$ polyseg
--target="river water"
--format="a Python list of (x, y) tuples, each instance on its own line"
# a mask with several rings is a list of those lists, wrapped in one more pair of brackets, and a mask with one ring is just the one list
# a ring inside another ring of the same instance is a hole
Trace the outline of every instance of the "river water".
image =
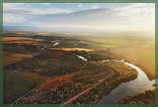
[(57, 42), (55, 43), (54, 43), (53, 47), (57, 45), (59, 45), (59, 43)]
[[(155, 84), (155, 80), (149, 80), (145, 73), (138, 67), (133, 64), (126, 62), (123, 60), (112, 60), (106, 59), (108, 60), (97, 61), (100, 62), (104, 62), (115, 61), (123, 63), (131, 67), (137, 71), (138, 73), (138, 75), (136, 79), (134, 80), (132, 80), (128, 82), (122, 83), (117, 87), (111, 91), (108, 95), (104, 96), (97, 104), (110, 104), (114, 103), (124, 97), (133, 95), (141, 93), (145, 91), (145, 90), (154, 89), (156, 88), (152, 85)], [(85, 61), (87, 61), (87, 59), (81, 56), (77, 55), (79, 58)]]

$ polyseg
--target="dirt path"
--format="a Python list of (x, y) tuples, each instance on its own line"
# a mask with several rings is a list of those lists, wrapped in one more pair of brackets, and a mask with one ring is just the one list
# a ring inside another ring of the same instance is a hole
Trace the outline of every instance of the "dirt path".
[[(75, 75), (71, 74), (61, 76), (51, 77), (39, 76), (41, 75), (31, 73), (23, 72), (12, 70), (10, 70), (10, 72), (14, 72), (25, 75), (31, 76), (35, 76), (41, 78), (45, 78), (46, 80), (46, 81), (42, 83), (33, 89), (31, 90), (27, 93), (12, 103), (15, 104), (16, 104), (16, 102), (19, 104), (33, 104), (37, 101), (41, 99), (50, 91), (55, 89), (64, 83), (66, 83)], [(100, 79), (93, 84), (88, 88), (65, 102), (64, 103), (64, 104), (68, 104), (74, 100), (78, 98), (82, 95), (88, 92), (94, 88), (95, 87), (102, 83), (102, 82), (106, 80), (112, 76), (114, 75), (114, 70), (108, 67), (106, 67), (106, 72), (108, 71), (108, 73), (103, 73), (105, 71), (103, 71)], [(105, 68), (105, 66), (99, 65), (100, 66)], [(98, 75), (100, 75), (99, 73)]]
[(13, 102), (12, 104), (15, 104), (20, 100), (26, 97), (31, 93), (33, 92), (40, 87), (40, 85), (45, 83), (49, 80), (46, 80), (46, 81), (37, 86), (36, 87), (25, 94)]
[(50, 79), (48, 79), (44, 82), (39, 85), (35, 88), (30, 91), (15, 101), (14, 101), (13, 105), (14, 104), (17, 102), (19, 103), (17, 104), (24, 104), (22, 103), (27, 104), (33, 104), (37, 101), (43, 98), (46, 94), (62, 85), (63, 84), (68, 82), (73, 76), (73, 74), (69, 74), (62, 76), (50, 77)]
[(104, 81), (108, 79), (110, 77), (114, 75), (114, 72), (112, 72), (110, 73), (104, 77), (104, 78), (97, 81), (98, 82), (94, 84), (90, 87), (80, 93), (75, 96), (71, 98), (62, 104), (68, 104), (72, 102), (74, 100), (78, 98), (84, 94), (87, 93), (95, 87), (99, 85)]

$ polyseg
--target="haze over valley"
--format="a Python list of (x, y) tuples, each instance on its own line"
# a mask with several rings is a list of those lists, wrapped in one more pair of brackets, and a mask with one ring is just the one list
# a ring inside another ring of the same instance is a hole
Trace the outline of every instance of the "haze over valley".
[(4, 90), (3, 103), (6, 104), (155, 104), (155, 87), (158, 87), (155, 83), (155, 4), (151, 3), (3, 3), (3, 56)]

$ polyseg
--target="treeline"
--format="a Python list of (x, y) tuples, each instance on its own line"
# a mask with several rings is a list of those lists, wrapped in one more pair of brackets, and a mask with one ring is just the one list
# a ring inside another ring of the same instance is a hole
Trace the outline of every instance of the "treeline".
[(27, 99), (22, 100), (24, 99), (22, 99), (17, 102), (17, 104), (58, 104), (63, 103), (67, 100), (73, 97), (74, 96), (87, 88), (86, 86), (80, 83), (75, 83), (69, 82), (71, 83), (64, 84), (55, 90), (48, 92), (47, 95), (46, 95), (42, 98), (37, 99), (33, 100), (34, 101)]
[(3, 44), (3, 51), (11, 52), (16, 53), (20, 53), (24, 54), (31, 53), (38, 53), (42, 51), (35, 46), (27, 44), (21, 45), (16, 44), (18, 45), (15, 44)]
[(122, 104), (155, 104), (155, 90), (147, 90), (143, 93), (131, 96), (126, 97), (117, 103)]
[(53, 75), (62, 75), (75, 72), (80, 70), (85, 63), (85, 62), (79, 59), (75, 56), (71, 55), (68, 55), (67, 57), (60, 59), (61, 58), (56, 58), (52, 60), (53, 59), (48, 59), (48, 61), (45, 65), (44, 63), (44, 68), (42, 72), (39, 73), (42, 75), (50, 76)]
[(72, 104), (80, 103), (81, 104), (95, 104), (106, 95), (112, 90), (121, 84), (121, 83), (126, 82), (132, 80), (134, 80), (137, 76), (138, 74), (136, 70), (132, 69), (131, 68), (126, 66), (122, 63), (116, 62), (108, 62), (108, 64), (104, 64), (110, 67), (115, 69), (115, 76), (114, 76), (103, 82), (99, 85), (94, 88), (87, 93), (83, 95), (77, 99), (72, 102)]
[(34, 71), (40, 67), (42, 66), (38, 65), (38, 61), (36, 60), (32, 60), (31, 58), (27, 58), (27, 59), (22, 60), (24, 61), (14, 63), (6, 66), (5, 65), (4, 69), (15, 70), (25, 72), (36, 72)]
[[(114, 71), (113, 70), (113, 69), (110, 68), (99, 64), (88, 62), (85, 64), (84, 64), (80, 71), (75, 73), (75, 75), (73, 79), (73, 81), (78, 82), (80, 82), (86, 84), (90, 84), (94, 83), (100, 79), (104, 78), (104, 77)], [(116, 71), (115, 75), (119, 74), (117, 72)]]
[(100, 68), (100, 66), (98, 66), (95, 64), (90, 63), (86, 63), (82, 68), (82, 70), (76, 73), (75, 74), (74, 79), (73, 77), (73, 81), (78, 82), (80, 82), (86, 84), (90, 84), (96, 82), (98, 80), (97, 75), (98, 74), (101, 72), (103, 72), (103, 69)]
[(102, 83), (96, 87), (91, 90), (87, 93), (83, 95), (77, 99), (72, 102), (71, 104), (95, 104), (106, 95), (112, 91), (112, 90), (118, 86), (123, 82), (135, 79), (135, 75), (131, 75), (133, 76), (127, 76), (127, 78), (119, 79), (115, 79), (113, 78), (117, 78), (118, 77), (114, 77), (112, 78), (115, 80), (109, 80)]
[(90, 61), (98, 61), (108, 59), (108, 57), (106, 56), (95, 54), (91, 54), (85, 51), (74, 51), (75, 54), (79, 55), (84, 57)]
[(63, 53), (63, 51), (60, 55), (59, 51), (53, 51), (46, 53), (46, 51), (43, 55), (32, 58), (26, 59), (20, 62), (15, 63), (10, 65), (5, 66), (4, 69), (16, 70), (24, 72), (28, 72), (37, 73), (41, 75), (49, 76), (58, 75), (62, 75), (78, 71), (79, 70), (80, 70), (85, 63), (85, 62), (80, 59), (75, 55), (74, 55), (71, 53)]
[(44, 50), (42, 54), (32, 57), (34, 58), (29, 58), (22, 60), (24, 61), (13, 63), (15, 64), (8, 65), (4, 67), (4, 69), (17, 70), (17, 71), (28, 72), (37, 73), (41, 75), (49, 76), (58, 75), (62, 75), (75, 72), (81, 70), (94, 70), (96, 69), (96, 65), (95, 64), (91, 64), (80, 59), (76, 56), (79, 53), (83, 54), (84, 57), (85, 55), (88, 59), (89, 60), (98, 60), (105, 59), (105, 56), (103, 56), (95, 54), (90, 54), (84, 51), (81, 52), (77, 51), (73, 52), (69, 52), (61, 50)]

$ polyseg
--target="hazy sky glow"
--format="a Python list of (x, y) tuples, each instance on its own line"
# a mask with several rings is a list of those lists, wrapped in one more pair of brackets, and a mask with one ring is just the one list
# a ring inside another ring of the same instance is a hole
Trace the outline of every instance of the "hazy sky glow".
[(6, 26), (33, 26), (38, 27), (59, 28), (82, 28), (99, 30), (124, 31), (144, 31), (155, 32), (155, 4), (151, 3), (98, 3), (4, 3), (3, 6), (3, 25)]

